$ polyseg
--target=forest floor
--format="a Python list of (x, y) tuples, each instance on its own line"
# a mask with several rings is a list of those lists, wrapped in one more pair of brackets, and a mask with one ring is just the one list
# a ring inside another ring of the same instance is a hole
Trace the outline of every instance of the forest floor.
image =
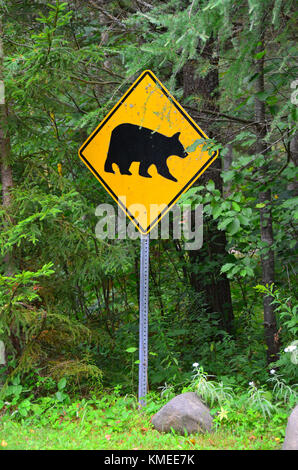
[(167, 450), (277, 450), (281, 448), (280, 439), (269, 433), (263, 436), (246, 435), (228, 434), (226, 430), (216, 432), (211, 435), (193, 435), (189, 437), (173, 436), (168, 434), (162, 435), (153, 430), (142, 431), (142, 427), (133, 429), (128, 432), (113, 433), (108, 429), (99, 429), (95, 422), (93, 430), (87, 432), (83, 430), (70, 433), (68, 428), (55, 429), (48, 427), (27, 427), (11, 422), (7, 422), (0, 426), (1, 439), (0, 448), (10, 450), (118, 450)]
[(1, 418), (0, 425), (0, 449), (15, 450), (137, 450), (279, 450), (283, 442), (285, 423), (271, 423), (259, 417), (257, 421), (249, 423), (245, 421), (245, 413), (243, 413), (242, 425), (238, 423), (221, 423), (212, 434), (197, 434), (189, 436), (182, 436), (169, 433), (160, 433), (153, 429), (151, 422), (152, 412), (143, 413), (128, 406), (125, 399), (120, 398), (111, 403), (105, 403), (75, 402), (62, 406), (48, 406), (47, 411), (32, 407), (25, 418), (5, 413)]

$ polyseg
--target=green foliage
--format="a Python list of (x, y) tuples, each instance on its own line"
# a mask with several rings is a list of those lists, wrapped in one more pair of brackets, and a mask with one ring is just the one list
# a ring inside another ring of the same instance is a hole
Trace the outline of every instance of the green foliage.
[[(6, 345), (9, 354), (18, 351), (19, 355), (23, 352), (20, 362), (26, 362), (27, 355), (28, 351), (33, 352), (35, 340), (40, 334), (45, 322), (45, 314), (41, 309), (30, 307), (30, 303), (36, 301), (40, 298), (37, 292), (36, 286), (39, 278), (53, 274), (52, 263), (49, 263), (36, 272), (24, 271), (13, 276), (0, 276), (0, 327), (1, 337)], [(26, 368), (26, 363), (23, 367)]]
[(262, 413), (264, 417), (270, 418), (273, 413), (274, 407), (270, 400), (271, 394), (259, 388), (257, 388), (253, 382), (250, 382), (250, 388), (248, 394), (248, 405), (251, 409)]
[(298, 397), (298, 383), (291, 386), (287, 385), (282, 377), (283, 376), (278, 375), (273, 368), (270, 372), (272, 376), (268, 381), (274, 385), (273, 390), (273, 394), (276, 400), (284, 403), (294, 407), (297, 401)]
[(213, 433), (204, 435), (180, 436), (174, 434), (160, 433), (154, 430), (150, 421), (152, 414), (158, 411), (165, 403), (165, 397), (161, 398), (154, 392), (149, 394), (147, 407), (143, 411), (138, 410), (135, 396), (119, 396), (117, 390), (111, 390), (99, 396), (81, 400), (60, 401), (53, 395), (35, 400), (31, 399), (24, 403), (12, 406), (8, 403), (0, 403), (1, 421), (0, 427), (1, 439), (1, 446), (10, 449), (73, 449), (126, 449), (130, 448), (145, 449), (183, 449), (187, 450), (204, 449), (279, 449), (284, 435), (284, 430), (288, 412), (282, 408), (278, 408), (272, 417), (268, 427), (268, 420), (255, 410), (246, 407), (244, 397), (240, 405), (240, 400), (237, 406), (229, 407), (228, 403), (218, 411), (214, 421), (216, 427)]
[(232, 388), (223, 384), (223, 382), (217, 383), (211, 380), (210, 381), (210, 377), (198, 363), (193, 363), (194, 371), (192, 378), (190, 386), (186, 390), (190, 389), (196, 392), (201, 398), (205, 402), (212, 407), (216, 403), (220, 405), (224, 402), (231, 399), (232, 395), (231, 394)]
[[(298, 343), (297, 339), (298, 327), (298, 320), (297, 305), (295, 305), (292, 296), (287, 297), (273, 284), (269, 285), (258, 285), (254, 288), (259, 292), (268, 295), (272, 298), (272, 303), (275, 307), (277, 315), (278, 326), (281, 342), (283, 349), (278, 360), (272, 366), (278, 368), (286, 381), (292, 384), (298, 379)], [(285, 385), (284, 391), (288, 390)]]
[[(49, 375), (55, 378), (74, 375), (77, 383), (81, 376), (90, 377), (100, 385), (101, 371), (94, 365), (90, 364), (85, 360), (61, 360), (61, 353), (67, 354), (67, 343), (71, 345), (84, 338), (85, 342), (92, 335), (88, 328), (72, 319), (50, 311), (46, 312), (36, 302), (40, 302), (39, 288), (40, 278), (54, 274), (51, 263), (44, 266), (37, 272), (24, 271), (13, 276), (0, 276), (0, 313), (1, 322), (0, 326), (1, 336), (7, 349), (7, 353), (15, 356), (16, 360), (8, 365), (7, 371), (9, 375), (5, 389), (10, 379), (25, 373), (39, 366), (46, 367)], [(51, 356), (56, 349), (60, 355), (60, 360), (53, 360)]]
[(271, 303), (276, 306), (274, 310), (278, 313), (279, 323), (283, 330), (283, 336), (284, 344), (288, 342), (297, 338), (298, 332), (298, 304), (294, 305), (292, 303), (292, 297), (284, 297), (279, 289), (276, 289), (275, 284), (269, 285), (258, 285), (254, 288), (258, 291), (269, 296), (273, 299)]

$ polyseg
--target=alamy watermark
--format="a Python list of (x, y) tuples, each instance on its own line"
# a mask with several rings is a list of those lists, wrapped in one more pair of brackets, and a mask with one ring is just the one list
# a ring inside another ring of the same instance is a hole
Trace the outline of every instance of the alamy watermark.
[[(181, 206), (176, 204), (165, 214), (159, 223), (154, 226), (150, 232), (150, 239), (181, 239), (184, 243), (185, 250), (197, 250), (201, 248), (203, 243), (203, 205), (200, 204), (194, 207), (188, 204), (182, 205)], [(141, 234), (133, 222), (128, 219), (120, 207), (116, 210), (112, 204), (99, 204), (95, 211), (95, 215), (101, 219), (96, 223), (95, 231), (96, 237), (100, 239), (130, 239), (134, 240), (140, 238)], [(141, 204), (134, 204), (132, 207), (128, 207), (129, 212), (133, 214), (140, 213), (146, 213), (146, 208)], [(151, 204), (150, 209), (150, 214), (155, 216), (167, 207), (154, 204)], [(125, 197), (120, 197), (121, 201), (125, 201)]]
[(291, 103), (297, 105), (298, 105), (298, 79), (292, 81), (290, 86), (292, 90), (293, 88), (294, 90), (291, 94)]

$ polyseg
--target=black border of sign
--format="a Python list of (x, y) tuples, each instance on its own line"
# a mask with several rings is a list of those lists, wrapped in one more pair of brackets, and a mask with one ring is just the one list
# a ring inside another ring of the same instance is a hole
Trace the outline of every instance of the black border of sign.
[(102, 184), (113, 197), (117, 203), (124, 211), (139, 229), (142, 234), (147, 234), (161, 219), (165, 214), (174, 204), (181, 195), (199, 176), (204, 170), (218, 155), (218, 151), (213, 152), (212, 156), (208, 160), (179, 192), (163, 210), (158, 215), (149, 225), (146, 230), (136, 221), (134, 217), (109, 186), (92, 166), (83, 154), (84, 150), (113, 115), (117, 110), (125, 101), (132, 92), (147, 75), (148, 75), (183, 116), (202, 138), (207, 138), (194, 123), (188, 115), (183, 109), (164, 88), (162, 84), (155, 78), (149, 70), (140, 75), (140, 77), (128, 91), (120, 100), (116, 106), (112, 111), (87, 140), (79, 150), (79, 155)]

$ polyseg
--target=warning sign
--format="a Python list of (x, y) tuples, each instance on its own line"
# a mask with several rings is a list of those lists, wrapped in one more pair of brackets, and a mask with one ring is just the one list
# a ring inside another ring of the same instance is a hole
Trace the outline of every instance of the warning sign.
[(143, 234), (147, 234), (161, 219), (176, 202), (179, 198), (199, 177), (214, 160), (218, 156), (218, 152), (211, 152), (206, 149), (206, 135), (159, 81), (151, 71), (144, 71), (89, 137), (79, 150), (79, 156), (117, 203)]

